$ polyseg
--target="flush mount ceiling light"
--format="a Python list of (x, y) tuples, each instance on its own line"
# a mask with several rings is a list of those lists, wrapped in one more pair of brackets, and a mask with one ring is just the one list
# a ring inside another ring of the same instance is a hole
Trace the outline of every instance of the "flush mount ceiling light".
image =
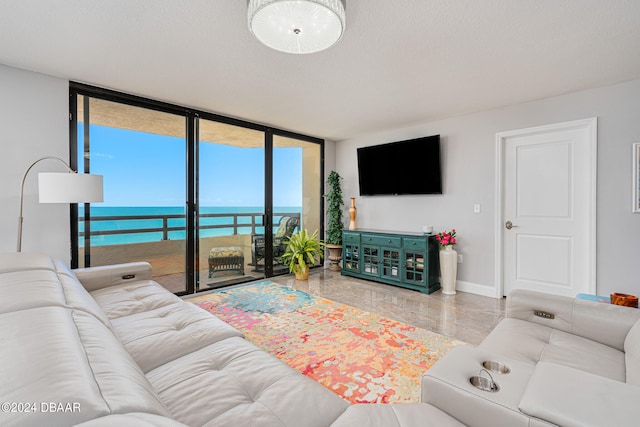
[(248, 23), (250, 31), (261, 42), (267, 46), (276, 50), (288, 53), (301, 54), (313, 53), (329, 48), (340, 40), (345, 29), (345, 6), (343, 0), (248, 0)]

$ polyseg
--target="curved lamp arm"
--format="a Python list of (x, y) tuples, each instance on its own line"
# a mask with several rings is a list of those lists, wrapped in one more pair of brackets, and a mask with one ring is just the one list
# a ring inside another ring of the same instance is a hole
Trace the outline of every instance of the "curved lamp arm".
[[(53, 180), (58, 187), (66, 187), (67, 190), (75, 191), (82, 194), (77, 197), (68, 193), (63, 196), (56, 195), (55, 200), (43, 200), (43, 186), (42, 175), (40, 182), (40, 199), (41, 203), (54, 202), (77, 203), (79, 199), (90, 202), (95, 201), (102, 201), (102, 176), (86, 174), (77, 174), (65, 161), (58, 157), (52, 156), (45, 156), (32, 163), (27, 169), (22, 178), (20, 190), (20, 199), (18, 225), (17, 248), (17, 252), (21, 252), (23, 213), (24, 189), (25, 182), (29, 173), (34, 166), (44, 160), (54, 160), (61, 163), (70, 175), (62, 174), (46, 174), (51, 176), (49, 183)], [(65, 178), (62, 182), (58, 179), (52, 180), (55, 175), (61, 176)], [(83, 184), (79, 184), (81, 177)], [(48, 191), (52, 191), (50, 187)], [(83, 189), (79, 190), (80, 186)]]

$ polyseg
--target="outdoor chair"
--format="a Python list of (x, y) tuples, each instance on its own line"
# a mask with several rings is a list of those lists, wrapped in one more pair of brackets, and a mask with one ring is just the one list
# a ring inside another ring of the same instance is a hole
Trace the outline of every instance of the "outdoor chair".
[[(273, 254), (274, 264), (280, 264), (279, 260), (286, 250), (286, 241), (293, 233), (300, 223), (297, 217), (283, 216), (280, 220), (278, 228), (273, 237)], [(254, 234), (252, 237), (252, 264), (255, 270), (264, 269), (265, 245), (265, 236), (262, 234)]]

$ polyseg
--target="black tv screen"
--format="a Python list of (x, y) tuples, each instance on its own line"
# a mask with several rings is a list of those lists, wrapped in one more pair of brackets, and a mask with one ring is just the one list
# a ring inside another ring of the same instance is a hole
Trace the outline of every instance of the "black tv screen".
[(440, 135), (425, 137), (379, 145), (357, 148), (358, 166), (360, 196), (387, 195), (442, 194), (442, 187), (440, 153)]

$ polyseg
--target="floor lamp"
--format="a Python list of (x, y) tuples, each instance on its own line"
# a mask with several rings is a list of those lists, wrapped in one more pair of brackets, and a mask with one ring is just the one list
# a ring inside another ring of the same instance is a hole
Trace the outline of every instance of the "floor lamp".
[(67, 171), (60, 173), (38, 173), (38, 190), (40, 203), (78, 203), (99, 202), (103, 202), (103, 178), (101, 175), (83, 174), (76, 173), (64, 160), (54, 156), (47, 156), (37, 160), (30, 165), (24, 174), (21, 184), (20, 195), (20, 202), (18, 223), (17, 252), (21, 252), (22, 238), (23, 209), (24, 189), (25, 181), (29, 173), (34, 166), (40, 162), (46, 160), (54, 160), (63, 164)]

